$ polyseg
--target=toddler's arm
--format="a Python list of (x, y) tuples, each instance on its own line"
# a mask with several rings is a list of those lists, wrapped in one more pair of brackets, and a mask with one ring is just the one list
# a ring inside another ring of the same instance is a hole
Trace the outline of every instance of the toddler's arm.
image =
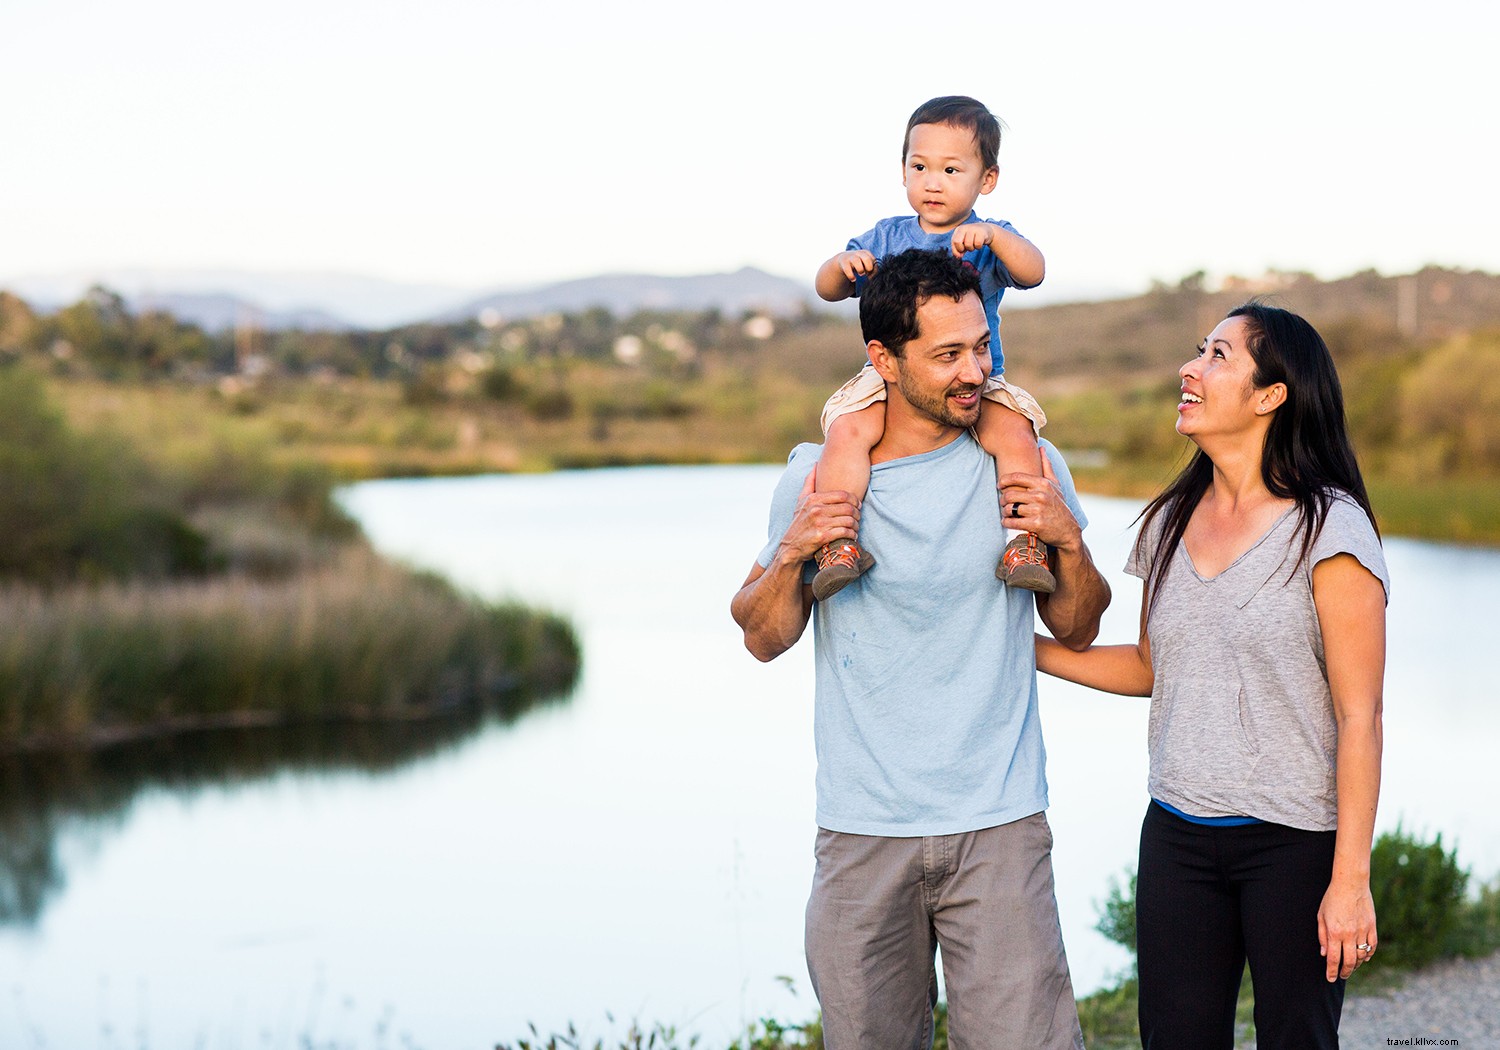
[(837, 253), (821, 265), (815, 278), (815, 289), (821, 298), (830, 302), (840, 301), (849, 298), (853, 293), (857, 276), (871, 276), (876, 271), (876, 260), (871, 252), (862, 249)]
[(988, 222), (978, 222), (959, 226), (952, 233), (952, 248), (955, 254), (961, 256), (966, 252), (980, 249), (988, 245), (1010, 274), (1017, 287), (1030, 288), (1041, 284), (1045, 275), (1045, 260), (1039, 249), (1027, 239), (1010, 229)]

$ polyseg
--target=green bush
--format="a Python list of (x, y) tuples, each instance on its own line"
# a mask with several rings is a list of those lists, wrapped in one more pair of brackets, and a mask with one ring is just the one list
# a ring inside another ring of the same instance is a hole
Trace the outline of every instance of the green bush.
[(480, 382), (481, 391), (488, 398), (501, 403), (513, 402), (522, 398), (527, 390), (525, 384), (512, 368), (501, 366), (496, 366), (483, 373)]
[(201, 573), (209, 568), (207, 540), (173, 507), (167, 484), (127, 447), (104, 436), (80, 435), (70, 429), (36, 376), (13, 367), (0, 369), (0, 536), (0, 577), (42, 583), (137, 576), (157, 577)]
[(1124, 886), (1116, 877), (1111, 877), (1109, 883), (1109, 893), (1104, 903), (1098, 906), (1100, 917), (1095, 926), (1096, 931), (1134, 954), (1137, 950), (1136, 939), (1136, 907), (1137, 873), (1132, 869)]
[(1441, 833), (1430, 843), (1420, 841), (1398, 826), (1395, 832), (1382, 833), (1373, 846), (1371, 861), (1371, 888), (1375, 903), (1380, 947), (1371, 963), (1385, 968), (1424, 966), (1446, 953), (1461, 916), (1469, 874), (1458, 865), (1455, 851), (1444, 851)]
[(560, 421), (570, 419), (575, 411), (575, 400), (565, 388), (559, 388), (536, 390), (529, 392), (526, 398), (526, 408), (533, 418), (539, 421)]

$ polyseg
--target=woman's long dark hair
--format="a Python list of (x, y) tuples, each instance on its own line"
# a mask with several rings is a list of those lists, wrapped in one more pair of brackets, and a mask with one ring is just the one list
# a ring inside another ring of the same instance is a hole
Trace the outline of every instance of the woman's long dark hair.
[[(1248, 349), (1257, 367), (1251, 381), (1257, 390), (1279, 382), (1286, 386), (1286, 399), (1273, 416), (1262, 448), (1261, 475), (1266, 488), (1277, 498), (1295, 500), (1300, 516), (1301, 543), (1297, 565), (1301, 563), (1321, 529), (1330, 505), (1340, 492), (1349, 494), (1379, 530), (1349, 438), (1341, 386), (1330, 354), (1321, 336), (1305, 319), (1289, 311), (1252, 300), (1226, 315), (1245, 319)], [(1137, 544), (1138, 555), (1146, 553), (1144, 545), (1155, 518), (1162, 522), (1146, 582), (1153, 605), (1192, 514), (1211, 483), (1214, 464), (1200, 448), (1171, 484), (1144, 509)]]

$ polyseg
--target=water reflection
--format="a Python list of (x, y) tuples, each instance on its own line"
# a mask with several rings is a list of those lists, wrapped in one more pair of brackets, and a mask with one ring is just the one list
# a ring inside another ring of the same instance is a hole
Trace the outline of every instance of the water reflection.
[(467, 710), (436, 718), (398, 722), (329, 723), (192, 732), (95, 750), (0, 756), (0, 925), (27, 928), (36, 926), (49, 902), (63, 892), (74, 849), (93, 854), (107, 834), (121, 826), (133, 801), (148, 790), (188, 795), (208, 787), (248, 784), (284, 774), (353, 772), (380, 775), (441, 755), (489, 725), (511, 723), (532, 709), (559, 703), (571, 697), (571, 691), (540, 695), (508, 693), (484, 710)]

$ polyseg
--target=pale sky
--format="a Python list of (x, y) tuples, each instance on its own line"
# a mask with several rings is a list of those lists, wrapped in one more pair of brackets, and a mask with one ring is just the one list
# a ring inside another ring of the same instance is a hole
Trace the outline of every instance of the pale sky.
[(121, 267), (328, 271), (483, 288), (530, 284), (609, 271), (689, 274), (753, 266), (808, 281), (819, 263), (880, 217), (905, 213), (898, 154), (906, 117), (929, 96), (971, 93), (1007, 122), (998, 190), (979, 204), (981, 216), (1010, 219), (1046, 253), (1050, 285), (1130, 291), (1203, 268), (1216, 275), (1302, 268), (1330, 278), (1370, 266), (1392, 274), (1434, 263), (1500, 272), (1495, 50), (1500, 41), (1500, 4), (1472, 3), (1169, 2), (935, 6), (766, 0), (731, 6), (657, 0), (635, 3), (481, 3), (459, 0), (277, 0), (233, 5), (203, 0), (2, 0), (0, 79), (0, 278)]

